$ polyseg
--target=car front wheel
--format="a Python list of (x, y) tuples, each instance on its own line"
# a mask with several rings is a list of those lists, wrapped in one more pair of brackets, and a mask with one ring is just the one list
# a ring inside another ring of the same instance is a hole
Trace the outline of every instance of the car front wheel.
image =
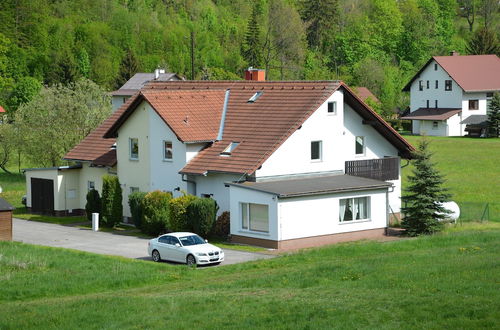
[(157, 250), (153, 250), (152, 255), (152, 257), (153, 261), (158, 262), (162, 261), (161, 260), (160, 254)]
[(196, 260), (194, 256), (190, 254), (190, 255), (187, 256), (186, 261), (187, 265), (190, 266), (196, 266)]

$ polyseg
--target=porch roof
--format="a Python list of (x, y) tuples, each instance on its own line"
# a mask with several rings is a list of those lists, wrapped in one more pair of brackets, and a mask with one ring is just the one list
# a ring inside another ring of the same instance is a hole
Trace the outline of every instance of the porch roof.
[(279, 179), (260, 182), (226, 183), (229, 185), (259, 191), (276, 195), (280, 198), (284, 198), (333, 193), (352, 191), (380, 189), (387, 189), (393, 185), (387, 182), (371, 179), (342, 174), (312, 177), (287, 179)]
[(486, 123), (488, 119), (488, 116), (486, 115), (471, 115), (462, 121), (461, 124), (480, 125), (485, 125), (486, 127)]
[(424, 120), (441, 121), (446, 120), (451, 117), (461, 112), (461, 109), (453, 108), (420, 108), (416, 110), (401, 118), (405, 120)]

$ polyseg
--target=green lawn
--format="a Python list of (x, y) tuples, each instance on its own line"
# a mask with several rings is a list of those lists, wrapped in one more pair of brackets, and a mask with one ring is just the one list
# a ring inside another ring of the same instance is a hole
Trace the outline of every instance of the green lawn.
[[(485, 204), (490, 203), (490, 220), (500, 221), (500, 139), (486, 139), (462, 137), (426, 137), (430, 142), (430, 149), (434, 152), (433, 160), (438, 168), (447, 180), (446, 185), (453, 195), (452, 199), (458, 203), (464, 213), (470, 212), (477, 214), (481, 214)], [(406, 139), (416, 147), (422, 138), (418, 136), (405, 136)], [(411, 172), (411, 166), (403, 168), (403, 187), (406, 176)]]
[(500, 294), (498, 276), (500, 269), (500, 223), (460, 226), (439, 235), (381, 243), (373, 242), (346, 243), (279, 257), (273, 259), (230, 266), (190, 269), (185, 266), (109, 257), (62, 249), (39, 247), (18, 243), (0, 242), (0, 329), (151, 328), (266, 328), (322, 328), (387, 328), (428, 328), (471, 329), (500, 327)]

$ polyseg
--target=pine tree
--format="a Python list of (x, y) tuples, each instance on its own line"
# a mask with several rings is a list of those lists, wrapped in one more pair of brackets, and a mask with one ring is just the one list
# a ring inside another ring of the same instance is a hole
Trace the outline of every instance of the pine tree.
[(133, 75), (139, 71), (139, 63), (133, 51), (129, 48), (125, 56), (122, 60), (119, 71), (119, 75), (116, 82), (116, 88), (119, 88), (125, 84)]
[(404, 205), (401, 210), (404, 216), (402, 222), (402, 226), (406, 231), (409, 236), (416, 236), (422, 234), (430, 234), (439, 230), (441, 228), (439, 221), (445, 218), (448, 212), (441, 204), (448, 201), (451, 195), (447, 193), (447, 189), (443, 188), (444, 178), (435, 167), (435, 164), (431, 162), (432, 153), (428, 149), (428, 141), (422, 140), (418, 147), (418, 151), (414, 153), (414, 168), (412, 175), (408, 176), (409, 186), (406, 191), (406, 193), (402, 198)]
[(491, 31), (486, 28), (481, 28), (475, 32), (472, 38), (468, 43), (467, 48), (467, 52), (472, 55), (493, 54), (500, 55), (500, 44), (497, 38), (495, 33)]
[(258, 19), (260, 12), (258, 4), (253, 7), (251, 16), (248, 22), (247, 29), (245, 36), (245, 41), (243, 46), (242, 53), (243, 58), (247, 61), (248, 65), (256, 68), (260, 66), (262, 62), (262, 47), (260, 37), (260, 27), (258, 23)]
[(489, 106), (488, 116), (488, 120), (487, 122), (490, 136), (499, 137), (500, 137), (500, 93), (496, 92), (494, 95)]

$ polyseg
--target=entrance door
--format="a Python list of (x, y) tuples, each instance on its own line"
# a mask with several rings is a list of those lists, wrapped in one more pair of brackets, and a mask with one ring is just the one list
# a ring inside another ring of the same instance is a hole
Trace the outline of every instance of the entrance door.
[(50, 213), (52, 214), (54, 210), (54, 187), (53, 180), (47, 179), (31, 178), (31, 191), (32, 211), (37, 212)]

